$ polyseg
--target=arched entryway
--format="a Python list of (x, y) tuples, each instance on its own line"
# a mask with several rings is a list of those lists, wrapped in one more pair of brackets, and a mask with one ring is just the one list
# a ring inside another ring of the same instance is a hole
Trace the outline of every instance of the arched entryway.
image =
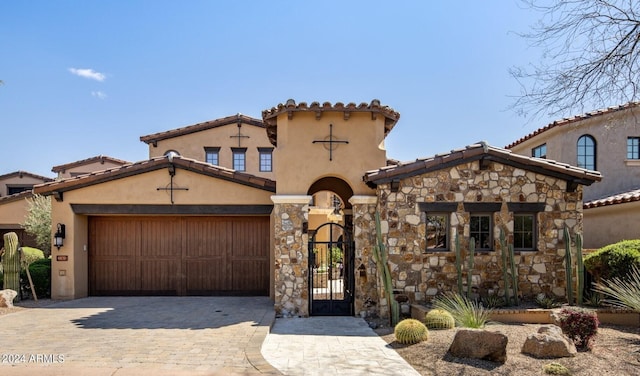
[(307, 193), (313, 198), (309, 211), (309, 241), (308, 245), (309, 257), (309, 311), (311, 315), (353, 315), (354, 257), (352, 235), (353, 222), (351, 205), (349, 200), (353, 195), (353, 190), (344, 180), (334, 177), (325, 177), (313, 182)]

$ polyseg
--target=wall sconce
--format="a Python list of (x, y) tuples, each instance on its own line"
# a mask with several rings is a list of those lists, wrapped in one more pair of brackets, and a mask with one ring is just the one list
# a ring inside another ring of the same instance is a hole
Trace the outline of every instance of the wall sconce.
[(55, 234), (54, 235), (54, 246), (56, 246), (58, 250), (63, 246), (63, 241), (65, 238), (65, 225), (63, 224), (58, 223), (57, 226), (57, 230)]

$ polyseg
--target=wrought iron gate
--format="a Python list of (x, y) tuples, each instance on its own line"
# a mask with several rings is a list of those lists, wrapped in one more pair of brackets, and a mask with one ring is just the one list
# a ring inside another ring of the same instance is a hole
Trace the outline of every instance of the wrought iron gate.
[(352, 316), (354, 311), (353, 303), (354, 271), (354, 259), (353, 244), (345, 227), (335, 223), (325, 223), (310, 233), (311, 237), (309, 241), (309, 266), (310, 311), (311, 315)]

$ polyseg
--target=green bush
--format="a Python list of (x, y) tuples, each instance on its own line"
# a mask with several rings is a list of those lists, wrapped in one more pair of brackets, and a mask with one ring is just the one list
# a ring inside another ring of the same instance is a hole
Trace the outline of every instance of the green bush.
[(560, 312), (560, 326), (564, 334), (572, 339), (578, 350), (590, 350), (599, 325), (599, 321), (595, 312), (581, 309), (565, 309)]
[(30, 247), (21, 247), (22, 251), (22, 255), (21, 255), (23, 263), (30, 264), (35, 261), (46, 258), (44, 256), (44, 255), (43, 251), (39, 249)]
[[(51, 293), (51, 259), (41, 259), (36, 261), (35, 261), (29, 265), (29, 271), (32, 278), (35, 290), (38, 298), (43, 298), (50, 297)], [(28, 277), (25, 270), (22, 270), (21, 275), (22, 287), (22, 291), (31, 293), (29, 285)]]
[(640, 267), (640, 239), (634, 240), (626, 240), (606, 246), (586, 256), (584, 260), (584, 265), (589, 272), (594, 276), (596, 281), (603, 279), (624, 278), (629, 274), (633, 265)]
[(394, 334), (396, 339), (399, 343), (406, 344), (414, 344), (428, 339), (428, 330), (426, 326), (421, 322), (415, 319), (406, 319), (401, 321), (395, 326), (394, 330)]

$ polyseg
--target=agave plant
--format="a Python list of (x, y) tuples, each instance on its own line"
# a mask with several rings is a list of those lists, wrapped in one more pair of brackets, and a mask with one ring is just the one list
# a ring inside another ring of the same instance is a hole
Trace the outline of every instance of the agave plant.
[(603, 280), (595, 285), (595, 291), (602, 293), (608, 297), (605, 301), (615, 306), (632, 309), (637, 312), (640, 312), (640, 269), (634, 264), (626, 278), (621, 278), (615, 277), (609, 280)]
[(448, 293), (437, 297), (434, 301), (433, 306), (436, 308), (448, 311), (455, 319), (457, 326), (469, 328), (483, 328), (490, 323), (489, 319), (492, 309), (486, 308), (479, 303), (457, 293)]

